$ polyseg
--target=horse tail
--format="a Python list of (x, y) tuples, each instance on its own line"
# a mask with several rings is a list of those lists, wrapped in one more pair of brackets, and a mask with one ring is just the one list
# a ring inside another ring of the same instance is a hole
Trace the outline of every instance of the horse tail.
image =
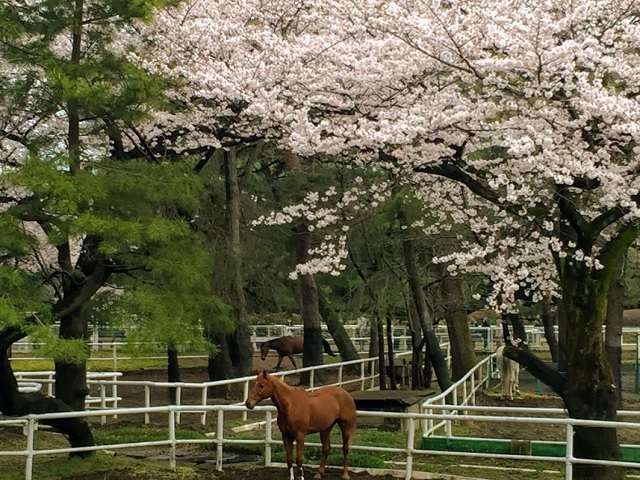
[(324, 352), (331, 356), (337, 356), (331, 349), (329, 342), (326, 339), (322, 339), (322, 343), (324, 348)]

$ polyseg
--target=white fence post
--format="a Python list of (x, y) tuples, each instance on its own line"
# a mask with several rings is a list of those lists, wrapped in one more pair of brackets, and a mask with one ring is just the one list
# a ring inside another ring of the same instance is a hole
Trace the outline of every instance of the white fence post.
[(26, 451), (25, 474), (25, 480), (31, 480), (33, 472), (33, 467), (35, 427), (35, 419), (29, 416), (27, 420), (27, 444)]
[(218, 471), (222, 471), (223, 445), (224, 439), (224, 410), (218, 410), (217, 418), (216, 433), (216, 440), (217, 444), (216, 455), (216, 468)]
[(266, 421), (265, 428), (265, 466), (267, 467), (271, 466), (272, 449), (271, 445), (272, 435), (272, 412), (267, 409), (265, 417)]
[[(205, 384), (202, 389), (201, 394), (201, 403), (203, 407), (206, 407), (208, 403), (208, 388)], [(201, 415), (201, 424), (206, 426), (207, 411), (208, 410), (204, 409)], [(243, 421), (247, 420), (243, 417)]]
[[(144, 390), (145, 408), (149, 408), (150, 406), (150, 386), (148, 385), (144, 385)], [(150, 422), (150, 416), (148, 412), (149, 411), (145, 411), (144, 418), (145, 424), (149, 424)]]
[(170, 452), (169, 455), (170, 467), (172, 471), (176, 472), (176, 447), (175, 424), (175, 411), (173, 407), (169, 407), (168, 427), (169, 429)]
[[(244, 402), (248, 398), (249, 392), (249, 381), (245, 381), (244, 385), (243, 386), (243, 396), (244, 394), (243, 400)], [(245, 409), (242, 413), (242, 421), (246, 421), (247, 419), (247, 412)]]
[(114, 372), (118, 371), (118, 364), (117, 347), (116, 343), (112, 343), (112, 362), (113, 370)]
[(414, 448), (415, 436), (415, 418), (411, 417), (408, 420), (407, 447), (406, 463), (405, 476), (405, 480), (410, 480), (412, 476), (413, 452)]
[(565, 480), (572, 480), (573, 476), (573, 440), (574, 438), (573, 425), (567, 423), (566, 428), (566, 442), (565, 465)]
[[(182, 387), (178, 386), (177, 388), (176, 386), (176, 404), (177, 406), (181, 406)], [(180, 411), (176, 411), (176, 423), (179, 424), (180, 422)]]

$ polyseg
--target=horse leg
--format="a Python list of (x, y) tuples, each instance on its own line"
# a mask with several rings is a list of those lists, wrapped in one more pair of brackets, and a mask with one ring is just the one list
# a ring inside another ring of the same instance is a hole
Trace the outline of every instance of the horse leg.
[(288, 468), (289, 474), (289, 480), (295, 480), (293, 465), (293, 437), (290, 435), (282, 433), (282, 439), (284, 444), (286, 455), (286, 460)]
[(296, 463), (298, 471), (298, 476), (299, 474), (298, 480), (304, 480), (303, 461), (303, 454), (304, 448), (305, 438), (304, 434), (296, 434)]
[(314, 477), (316, 479), (320, 479), (324, 473), (327, 459), (330, 452), (331, 447), (330, 442), (330, 435), (333, 425), (325, 430), (320, 432), (320, 437), (322, 445), (320, 465)]
[(279, 354), (279, 359), (275, 368), (275, 370), (279, 370), (281, 365), (281, 363), (284, 357), (283, 355)]
[(292, 355), (290, 354), (289, 353), (288, 357), (291, 361), (293, 365), (294, 369), (297, 369), (297, 367), (294, 359)]
[(355, 419), (351, 420), (345, 420), (338, 422), (342, 433), (343, 447), (343, 472), (341, 476), (342, 480), (349, 480), (348, 461), (348, 455), (350, 450), (350, 446), (351, 438), (355, 433), (356, 427)]

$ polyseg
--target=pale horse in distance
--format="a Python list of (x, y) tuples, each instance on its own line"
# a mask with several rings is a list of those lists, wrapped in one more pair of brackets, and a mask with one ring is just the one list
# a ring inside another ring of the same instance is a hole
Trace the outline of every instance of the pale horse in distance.
[(513, 396), (519, 392), (519, 376), (520, 368), (518, 363), (504, 356), (503, 354), (505, 346), (503, 345), (496, 350), (496, 361), (500, 376), (500, 383), (495, 388), (501, 387), (501, 398), (508, 398), (513, 401)]

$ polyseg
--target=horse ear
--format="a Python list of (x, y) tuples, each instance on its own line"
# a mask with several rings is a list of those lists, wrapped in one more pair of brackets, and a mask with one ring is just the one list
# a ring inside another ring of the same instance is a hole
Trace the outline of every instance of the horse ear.
[(267, 373), (266, 369), (264, 369), (263, 372), (263, 378), (265, 378), (266, 379), (268, 374)]

